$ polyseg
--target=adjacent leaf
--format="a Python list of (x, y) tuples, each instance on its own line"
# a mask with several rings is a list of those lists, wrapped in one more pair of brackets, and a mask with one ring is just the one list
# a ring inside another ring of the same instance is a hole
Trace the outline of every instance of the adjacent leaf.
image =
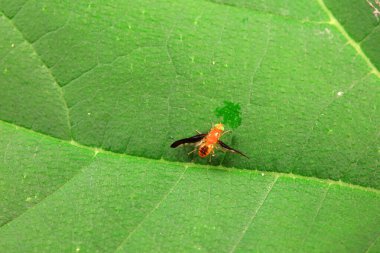
[[(356, 24), (347, 21), (347, 4), (334, 1), (246, 1), (242, 0), (188, 1), (75, 1), (39, 0), (0, 1), (0, 98), (0, 194), (0, 252), (84, 252), (199, 251), (232, 252), (237, 251), (290, 252), (380, 252), (379, 149), (378, 132), (380, 99), (376, 24), (367, 19)], [(207, 132), (211, 123), (221, 121), (234, 130), (232, 134), (223, 136), (223, 141), (247, 154), (250, 160), (231, 154), (220, 154), (207, 166), (208, 161), (186, 155), (191, 150), (168, 148), (174, 140), (194, 135), (196, 130)], [(351, 9), (355, 20), (360, 20), (362, 10)]]

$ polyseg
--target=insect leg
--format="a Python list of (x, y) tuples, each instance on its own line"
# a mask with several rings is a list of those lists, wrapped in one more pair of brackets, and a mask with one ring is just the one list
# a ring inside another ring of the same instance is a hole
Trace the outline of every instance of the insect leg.
[(197, 148), (195, 148), (195, 149), (188, 153), (188, 155), (189, 155), (197, 150)]
[(233, 131), (229, 130), (224, 132), (220, 135), (223, 136), (225, 134), (230, 133)]
[(200, 131), (196, 130), (195, 130), (198, 134), (202, 134)]
[(193, 150), (187, 154), (189, 155), (194, 152), (198, 150), (198, 147), (202, 144), (202, 140), (200, 141), (195, 143), (194, 146), (195, 146), (194, 150)]
[(215, 150), (213, 149), (212, 148), (211, 153), (209, 157), (209, 162), (211, 162), (213, 156), (214, 158), (215, 154)]

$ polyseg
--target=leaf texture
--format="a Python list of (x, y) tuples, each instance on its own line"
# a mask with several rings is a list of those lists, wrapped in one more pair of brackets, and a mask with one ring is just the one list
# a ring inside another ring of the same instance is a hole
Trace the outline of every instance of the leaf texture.
[[(366, 1), (260, 1), (199, 0), (119, 1), (0, 0), (0, 163), (0, 252), (253, 252), (380, 252), (380, 209), (379, 128), (380, 86), (378, 38), (380, 33), (379, 26)], [(210, 162), (186, 154), (192, 149), (170, 149), (172, 141), (196, 134), (195, 130), (207, 132), (211, 124), (222, 120), (217, 109), (226, 104), (236, 106), (240, 114), (233, 133), (224, 136), (222, 141), (248, 155), (249, 159), (229, 153), (220, 153)]]

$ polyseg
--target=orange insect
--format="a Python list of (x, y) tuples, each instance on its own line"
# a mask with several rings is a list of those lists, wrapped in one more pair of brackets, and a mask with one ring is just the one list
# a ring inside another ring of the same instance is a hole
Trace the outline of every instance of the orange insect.
[(224, 126), (220, 123), (213, 126), (210, 131), (206, 134), (198, 132), (198, 134), (194, 136), (187, 138), (178, 140), (171, 144), (171, 148), (175, 148), (181, 145), (188, 144), (194, 144), (196, 148), (188, 154), (195, 152), (198, 148), (198, 155), (202, 158), (207, 157), (211, 152), (214, 157), (214, 149), (220, 148), (224, 151), (228, 151), (234, 153), (236, 153), (248, 158), (246, 155), (239, 151), (230, 147), (219, 139), (225, 134), (230, 131), (224, 131)]

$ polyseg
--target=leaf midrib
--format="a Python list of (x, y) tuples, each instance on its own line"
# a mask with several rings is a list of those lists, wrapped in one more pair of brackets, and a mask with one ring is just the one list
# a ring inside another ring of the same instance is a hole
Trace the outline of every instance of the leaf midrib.
[[(17, 129), (19, 128), (37, 135), (42, 136), (63, 142), (79, 148), (93, 151), (95, 158), (98, 153), (118, 156), (136, 158), (148, 161), (154, 161), (162, 163), (189, 167), (200, 167), (224, 170), (231, 170), (248, 171), (245, 169), (230, 167), (205, 165), (190, 163), (183, 163), (166, 160), (162, 158), (158, 160), (139, 156), (134, 156), (126, 154), (113, 152), (99, 148), (84, 145), (77, 142), (72, 139), (68, 140), (61, 139), (35, 131), (32, 129), (9, 122), (0, 119), (0, 122), (13, 126)], [(295, 20), (296, 22), (322, 24), (333, 26), (344, 36), (347, 41), (354, 49), (365, 61), (370, 68), (372, 73), (380, 78), (380, 71), (375, 67), (367, 56), (362, 50), (360, 44), (355, 41), (350, 37), (325, 4), (323, 0), (317, 0), (317, 1), (321, 8), (328, 16), (331, 20), (318, 22), (314, 21), (305, 21)], [(380, 193), (380, 190), (374, 188), (328, 179), (323, 179), (315, 177), (303, 176), (296, 174), (264, 171), (258, 170), (252, 170), (258, 173), (263, 173), (272, 175), (276, 177), (286, 177), (313, 180), (329, 185), (334, 184), (342, 186), (376, 193)], [(66, 108), (67, 114), (68, 128), (71, 134), (71, 125), (69, 111), (63, 92), (62, 88), (58, 83), (56, 78), (36, 50), (31, 42), (29, 42), (21, 31), (12, 20), (24, 6), (12, 17), (8, 17), (4, 12), (0, 11), (4, 18), (9, 20), (15, 30), (19, 32), (25, 42), (29, 44), (34, 52), (47, 70), (53, 81), (53, 84), (57, 90), (64, 106)], [(38, 205), (48, 197), (56, 192), (63, 187), (69, 182), (82, 173), (86, 166), (81, 169), (69, 179), (44, 198), (34, 205)], [(10, 220), (12, 221), (16, 219), (24, 213), (24, 212)], [(265, 14), (274, 16), (276, 14), (270, 13), (265, 13)], [(294, 20), (289, 17), (281, 16), (283, 18)], [(261, 14), (263, 14), (255, 10), (251, 10)], [(236, 7), (238, 6), (233, 6), (227, 5), (230, 7)], [(211, 2), (217, 4), (219, 3)]]
[(366, 54), (364, 53), (360, 44), (360, 41), (358, 42), (351, 38), (345, 29), (339, 22), (325, 4), (323, 0), (317, 0), (318, 3), (323, 11), (327, 14), (330, 19), (328, 23), (329, 24), (337, 29), (344, 37), (347, 41), (354, 49), (365, 61), (371, 70), (371, 72), (379, 78), (380, 78), (380, 72), (374, 65)]
[(32, 129), (22, 126), (0, 119), (0, 123), (14, 127), (17, 130), (21, 130), (42, 137), (53, 140), (86, 150), (89, 150), (93, 152), (95, 158), (99, 153), (102, 154), (137, 159), (146, 161), (147, 162), (152, 162), (152, 161), (164, 164), (183, 166), (190, 168), (197, 167), (204, 168), (205, 170), (210, 169), (214, 169), (226, 171), (230, 171), (255, 172), (259, 174), (263, 174), (271, 175), (277, 177), (284, 177), (296, 179), (303, 179), (315, 181), (326, 184), (331, 185), (339, 185), (344, 187), (348, 187), (354, 189), (380, 194), (380, 189), (350, 183), (346, 182), (320, 178), (311, 176), (305, 176), (297, 174), (262, 170), (256, 170), (240, 168), (208, 165), (193, 163), (178, 162), (174, 161), (166, 160), (162, 157), (159, 159), (154, 159), (141, 156), (125, 154), (126, 153), (119, 153), (95, 147), (93, 147), (81, 144), (73, 140), (65, 140), (41, 133)]
[[(100, 148), (92, 147), (80, 144), (73, 140), (70, 141), (61, 139), (35, 131), (32, 129), (17, 125), (11, 122), (7, 122), (0, 119), (0, 123), (7, 124), (23, 131), (28, 131), (32, 134), (49, 138), (53, 138), (50, 140), (55, 140), (83, 149), (94, 151), (94, 158), (99, 153), (100, 153), (122, 157), (140, 159), (146, 161), (155, 161), (161, 163), (183, 166), (188, 167), (203, 167), (206, 169), (211, 168), (221, 170), (237, 170), (247, 172), (248, 170), (232, 167), (229, 168), (221, 166), (215, 166), (187, 163), (182, 163), (165, 160), (162, 158), (158, 160), (139, 156), (136, 156), (104, 150)], [(308, 177), (286, 173), (272, 172), (257, 170), (250, 170), (248, 171), (254, 171), (258, 173), (263, 173), (273, 175), (277, 178), (280, 177), (285, 177), (316, 180), (322, 183), (331, 185), (332, 184), (340, 185), (346, 187), (377, 193), (380, 193), (380, 190), (369, 187), (365, 187), (358, 185), (327, 179), (322, 179), (314, 177)], [(354, 48), (364, 59), (371, 68), (373, 72), (376, 76), (380, 77), (379, 71), (374, 67), (369, 59), (361, 49), (360, 45), (351, 39), (347, 34), (343, 33), (336, 24), (341, 25), (334, 19), (338, 23), (325, 23), (337, 27), (337, 28)], [(38, 57), (49, 71), (50, 74), (58, 88), (68, 112), (69, 112), (63, 93), (62, 87), (58, 83), (50, 70), (42, 60), (40, 56), (34, 48), (32, 44), (28, 42), (21, 31), (17, 28), (11, 19), (10, 20), (13, 25), (20, 33), (23, 37), (25, 41), (29, 43)], [(43, 202), (45, 199), (54, 194), (65, 186), (69, 182), (75, 178), (85, 170), (89, 165), (82, 168), (63, 184), (38, 202), (35, 206)], [(141, 222), (142, 223), (149, 215), (157, 209), (162, 201), (160, 201), (146, 216)], [(15, 220), (26, 212), (23, 212), (11, 220), (11, 221)], [(169, 195), (172, 189), (162, 197), (164, 201), (168, 194)], [(68, 122), (70, 131), (71, 133), (70, 118), (68, 114)], [(377, 240), (377, 239), (369, 246), (368, 250), (372, 247)], [(126, 237), (126, 241), (133, 232), (133, 231)], [(177, 185), (178, 181), (171, 187), (173, 188)], [(317, 1), (324, 4), (322, 0)], [(120, 245), (123, 245), (124, 239)], [(345, 32), (344, 28), (341, 29)], [(358, 49), (354, 46), (357, 45)], [(138, 229), (138, 225), (137, 227), (134, 229)], [(4, 14), (6, 18), (8, 17)], [(359, 48), (360, 52), (358, 52)], [(263, 203), (265, 202), (265, 198)], [(248, 224), (248, 228), (250, 224)]]
[[(24, 41), (28, 44), (36, 55), (38, 60), (41, 62), (43, 67), (46, 68), (48, 74), (51, 78), (53, 81), (53, 85), (55, 89), (56, 89), (58, 93), (59, 99), (61, 99), (61, 102), (65, 111), (67, 127), (70, 135), (71, 140), (72, 138), (72, 128), (70, 120), (70, 111), (64, 95), (64, 92), (62, 88), (59, 84), (56, 78), (53, 74), (51, 70), (48, 66), (43, 60), (34, 46), (24, 35), (21, 31), (16, 25), (13, 20), (13, 18), (17, 16), (18, 12), (11, 18), (8, 17), (4, 12), (0, 10), (0, 15), (1, 13), (3, 17), (9, 21), (9, 22), (13, 27), (20, 35)], [(20, 10), (22, 9), (21, 7)]]
[[(16, 221), (32, 209), (36, 208), (42, 204), (48, 199), (78, 177), (87, 171), (98, 153), (110, 156), (115, 156), (121, 158), (127, 158), (145, 161), (148, 163), (153, 161), (157, 163), (174, 165), (178, 165), (183, 171), (178, 177), (178, 179), (173, 184), (159, 199), (152, 209), (146, 213), (142, 219), (138, 223), (117, 245), (114, 252), (116, 252), (133, 236), (134, 232), (140, 228), (144, 223), (162, 204), (177, 186), (182, 179), (187, 170), (193, 168), (204, 168), (207, 172), (207, 169), (214, 169), (228, 171), (234, 171), (238, 170), (247, 173), (264, 173), (274, 178), (271, 184), (268, 185), (268, 190), (264, 195), (262, 201), (252, 214), (249, 222), (238, 238), (230, 252), (234, 252), (236, 248), (245, 235), (245, 231), (251, 226), (261, 207), (265, 202), (274, 185), (279, 177), (317, 181), (322, 184), (327, 184), (328, 188), (332, 185), (337, 185), (363, 191), (379, 194), (380, 190), (375, 189), (368, 187), (364, 187), (341, 182), (340, 181), (324, 180), (312, 177), (308, 177), (284, 173), (272, 172), (268, 172), (235, 168), (228, 168), (221, 166), (217, 166), (203, 165), (191, 163), (184, 163), (168, 161), (163, 159), (157, 160), (148, 158), (117, 153), (82, 145), (73, 141), (64, 140), (40, 133), (30, 129), (11, 123), (0, 120), (0, 124), (8, 125), (19, 131), (23, 131), (32, 135), (39, 136), (51, 141), (64, 143), (77, 148), (88, 150), (94, 152), (93, 160), (88, 164), (79, 169), (79, 171), (66, 181), (38, 202), (28, 209), (26, 209), (10, 220), (7, 224)], [(323, 206), (324, 197), (323, 197), (319, 207)], [(4, 227), (4, 223), (0, 228), (0, 230)], [(368, 247), (371, 248), (373, 243)], [(327, 191), (325, 193), (326, 196)]]
[(380, 72), (363, 51), (361, 45), (361, 41), (356, 41), (349, 36), (347, 32), (343, 26), (342, 26), (329, 9), (324, 2), (324, 0), (316, 0), (321, 9), (330, 19), (326, 21), (319, 21), (299, 20), (291, 17), (273, 13), (269, 11), (259, 11), (254, 9), (237, 6), (232, 4), (215, 2), (208, 0), (206, 1), (218, 5), (223, 5), (232, 8), (237, 8), (249, 10), (256, 13), (260, 14), (264, 14), (272, 16), (280, 17), (284, 19), (303, 23), (308, 24), (306, 23), (315, 24), (324, 24), (329, 25), (336, 28), (341, 35), (346, 39), (348, 44), (350, 44), (353, 48), (365, 61), (371, 70), (371, 72), (379, 78), (380, 78)]

